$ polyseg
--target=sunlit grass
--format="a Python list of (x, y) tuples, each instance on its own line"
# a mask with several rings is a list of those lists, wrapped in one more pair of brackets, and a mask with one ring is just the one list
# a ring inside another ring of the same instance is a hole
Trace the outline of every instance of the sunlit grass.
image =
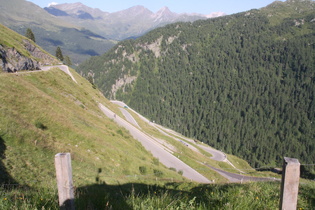
[[(34, 186), (44, 186), (48, 183), (43, 180), (48, 180), (49, 184), (55, 181), (54, 168), (54, 154), (62, 152), (70, 152), (72, 157), (74, 182), (77, 186), (95, 183), (98, 168), (102, 169), (102, 178), (106, 183), (127, 182), (134, 179), (129, 178), (130, 175), (140, 175), (139, 166), (146, 166), (151, 174), (155, 170), (161, 170), (165, 177), (182, 180), (180, 175), (166, 168), (162, 165), (157, 166), (152, 163), (152, 155), (144, 149), (140, 143), (132, 138), (128, 131), (120, 127), (102, 113), (97, 106), (99, 102), (114, 109), (118, 107), (112, 105), (99, 91), (93, 88), (91, 84), (71, 70), (79, 84), (74, 83), (70, 77), (58, 69), (54, 69), (47, 72), (35, 73), (27, 73), (18, 75), (10, 74), (1, 76), (0, 113), (0, 135), (4, 142), (6, 159), (2, 161), (10, 175), (15, 178), (17, 182)], [(156, 180), (154, 176), (146, 178)], [(148, 182), (145, 177), (144, 182)]]

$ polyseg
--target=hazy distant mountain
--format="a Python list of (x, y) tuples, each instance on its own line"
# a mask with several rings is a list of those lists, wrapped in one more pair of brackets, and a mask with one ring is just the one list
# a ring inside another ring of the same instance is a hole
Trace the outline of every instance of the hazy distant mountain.
[(44, 9), (54, 16), (70, 16), (76, 18), (83, 19), (88, 19), (85, 16), (91, 17), (89, 19), (101, 19), (108, 15), (109, 13), (104, 12), (98, 9), (95, 9), (88, 7), (81, 3), (75, 3), (69, 4), (65, 3), (67, 4), (60, 4), (50, 5), (49, 7), (45, 7)]
[(32, 3), (25, 0), (0, 0), (0, 23), (10, 28), (23, 35), (25, 34), (27, 28), (31, 28), (36, 38), (36, 43), (54, 56), (57, 46), (60, 46), (64, 55), (69, 55), (74, 63), (80, 63), (89, 57), (103, 54), (116, 43), (110, 39), (119, 40), (129, 38), (136, 38), (157, 27), (176, 21), (191, 21), (199, 19), (205, 19), (206, 17), (202, 15), (190, 14), (178, 14), (171, 12), (167, 7), (163, 8), (156, 13), (154, 13), (142, 6), (137, 6), (121, 11), (113, 13), (104, 12), (99, 9), (94, 9), (86, 6), (80, 3), (69, 4), (51, 5), (44, 9)]
[[(51, 15), (40, 7), (30, 2), (23, 0), (0, 0), (0, 23), (10, 28), (23, 35), (25, 34), (27, 28), (31, 28), (36, 38), (36, 43), (54, 56), (57, 46), (60, 46), (64, 54), (70, 56), (74, 64), (75, 63), (79, 63), (91, 56), (99, 55), (104, 53), (114, 45), (114, 42), (103, 37), (88, 30), (83, 29), (79, 26), (63, 21), (58, 18)], [(54, 9), (55, 16), (62, 16), (67, 15), (67, 12), (57, 9), (51, 8), (49, 9)], [(85, 12), (81, 12), (78, 16), (87, 19), (91, 18), (89, 14), (85, 14)], [(97, 11), (96, 9), (92, 16), (97, 16)], [(100, 11), (100, 15), (104, 13)]]
[(161, 8), (158, 12), (154, 13), (143, 6), (136, 6), (120, 11), (112, 13), (104, 12), (98, 9), (94, 9), (86, 6), (81, 3), (74, 3), (72, 4), (64, 4), (52, 5), (43, 9), (51, 14), (67, 22), (81, 26), (110, 39), (120, 40), (132, 37), (137, 37), (157, 27), (163, 26), (167, 24), (182, 21), (187, 22), (192, 21), (225, 15), (224, 13), (214, 13), (209, 15), (193, 14), (178, 14), (171, 11), (166, 7)]

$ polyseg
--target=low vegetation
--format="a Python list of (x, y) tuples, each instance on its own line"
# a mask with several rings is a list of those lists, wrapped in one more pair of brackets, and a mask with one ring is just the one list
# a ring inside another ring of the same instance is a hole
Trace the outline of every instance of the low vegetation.
[[(158, 209), (216, 209), (220, 210), (225, 209), (278, 209), (279, 203), (280, 183), (258, 183), (236, 184), (198, 185), (190, 183), (176, 183), (172, 182), (161, 185), (157, 184), (152, 185), (135, 183), (110, 185), (104, 184), (97, 184), (76, 188), (75, 198), (75, 203), (76, 209), (133, 209), (137, 210)], [(58, 203), (58, 199), (56, 190), (43, 188), (37, 189), (17, 188), (9, 189), (2, 187), (0, 191), (0, 209), (59, 209)], [(299, 190), (298, 209), (312, 209), (315, 204), (315, 184), (310, 185), (302, 185)]]

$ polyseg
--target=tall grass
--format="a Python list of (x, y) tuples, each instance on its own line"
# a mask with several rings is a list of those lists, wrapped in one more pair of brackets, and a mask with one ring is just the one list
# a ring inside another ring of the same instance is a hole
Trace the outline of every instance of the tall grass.
[[(76, 209), (133, 209), (137, 210), (164, 209), (196, 209), (205, 210), (209, 209), (220, 210), (224, 209), (229, 210), (242, 209), (240, 210), (265, 209), (278, 209), (279, 205), (280, 183), (273, 183), (224, 184), (218, 185), (202, 185), (183, 183), (166, 183), (163, 185), (150, 185), (134, 183), (110, 185), (104, 184), (96, 184), (84, 186), (76, 189), (75, 197), (75, 205)], [(0, 192), (0, 209), (58, 209), (57, 191), (40, 188), (42, 189), (8, 189), (3, 186)], [(315, 183), (307, 185), (301, 185), (299, 190), (298, 205), (298, 209), (314, 209), (315, 203)]]
[(33, 209), (59, 209), (57, 192), (54, 187), (52, 188), (40, 188), (36, 189), (18, 185), (4, 185), (0, 187), (0, 209), (5, 210), (15, 210), (26, 209), (24, 210)]

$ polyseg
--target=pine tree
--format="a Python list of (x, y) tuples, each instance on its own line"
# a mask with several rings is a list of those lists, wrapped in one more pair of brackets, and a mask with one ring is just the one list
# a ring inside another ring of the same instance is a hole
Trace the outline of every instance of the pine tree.
[(56, 57), (61, 61), (65, 60), (64, 59), (62, 52), (60, 47), (58, 46), (56, 50)]
[(31, 29), (29, 28), (27, 28), (25, 36), (30, 39), (34, 42), (35, 42), (35, 37)]
[(69, 56), (65, 56), (64, 61), (66, 65), (71, 66), (72, 64), (72, 62)]

